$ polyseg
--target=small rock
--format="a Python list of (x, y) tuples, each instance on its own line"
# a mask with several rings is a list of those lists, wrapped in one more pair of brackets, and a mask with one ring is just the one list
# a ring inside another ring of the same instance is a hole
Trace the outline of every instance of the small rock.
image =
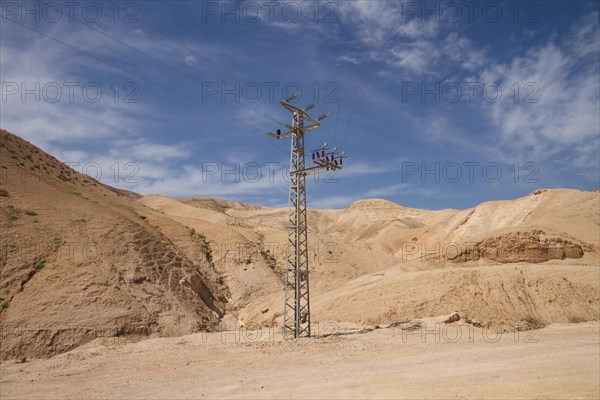
[(144, 283), (142, 282), (146, 281), (146, 276), (142, 275), (134, 275), (129, 281), (130, 283), (139, 284)]
[(264, 308), (260, 311), (264, 314), (267, 313), (269, 310), (269, 308)]
[(455, 322), (460, 320), (460, 316), (459, 316), (458, 312), (455, 312), (449, 316), (444, 322), (445, 323), (450, 323)]
[(17, 363), (25, 363), (27, 362), (27, 358), (24, 356), (22, 357), (17, 359), (16, 362)]

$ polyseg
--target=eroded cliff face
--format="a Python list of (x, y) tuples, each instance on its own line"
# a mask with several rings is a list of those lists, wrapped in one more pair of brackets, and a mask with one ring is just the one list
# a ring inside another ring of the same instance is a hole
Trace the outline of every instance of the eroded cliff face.
[(477, 261), (481, 259), (503, 263), (514, 263), (518, 262), (537, 263), (553, 260), (575, 259), (582, 258), (584, 254), (584, 245), (570, 240), (558, 237), (548, 237), (544, 231), (538, 230), (515, 232), (492, 237), (478, 242), (473, 245), (465, 246), (461, 252), (447, 254), (447, 259), (454, 262)]

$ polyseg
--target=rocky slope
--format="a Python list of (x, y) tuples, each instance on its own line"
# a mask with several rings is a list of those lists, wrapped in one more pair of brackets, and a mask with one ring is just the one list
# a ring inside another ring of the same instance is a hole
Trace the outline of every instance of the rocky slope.
[[(210, 328), (218, 323), (224, 308), (217, 276), (205, 252), (199, 251), (189, 256), (151, 224), (169, 225), (171, 221), (86, 176), (79, 174), (27, 142), (5, 131), (0, 131), (0, 154), (2, 173), (0, 192), (0, 228), (2, 235), (0, 266), (0, 317), (2, 343), (0, 357), (4, 358), (21, 354), (39, 356), (57, 353), (76, 347), (99, 336), (137, 336), (182, 334)], [(181, 226), (178, 232), (191, 244), (202, 250), (205, 243)]]

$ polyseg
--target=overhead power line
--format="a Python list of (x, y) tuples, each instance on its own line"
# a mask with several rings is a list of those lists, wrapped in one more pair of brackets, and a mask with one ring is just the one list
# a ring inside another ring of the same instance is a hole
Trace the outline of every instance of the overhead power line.
[[(198, 105), (202, 106), (215, 113), (229, 119), (245, 125), (251, 128), (259, 131), (266, 135), (268, 132), (249, 123), (224, 113), (213, 107), (203, 102), (199, 102), (192, 98), (162, 85), (135, 73), (127, 70), (108, 61), (104, 60), (76, 47), (29, 26), (6, 16), (2, 14), (0, 14), (2, 18), (47, 38), (73, 50), (86, 56), (112, 67), (136, 78), (144, 81), (164, 91), (184, 99)], [(282, 151), (270, 141), (269, 143), (281, 151)]]
[[(54, 9), (64, 15), (74, 20), (92, 30), (124, 46), (149, 59), (174, 72), (201, 85), (205, 83), (188, 74), (157, 59), (113, 36), (81, 20), (62, 11), (61, 7), (55, 7), (52, 3), (48, 3), (42, 0), (37, 0), (41, 3)], [(248, 109), (273, 121), (282, 125), (281, 122), (258, 110), (238, 100), (234, 100), (235, 102)]]

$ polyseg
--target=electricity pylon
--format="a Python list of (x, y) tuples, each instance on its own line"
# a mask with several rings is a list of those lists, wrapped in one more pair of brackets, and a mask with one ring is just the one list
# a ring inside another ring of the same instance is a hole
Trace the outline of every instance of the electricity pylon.
[(283, 333), (284, 339), (311, 336), (309, 281), (307, 215), (306, 176), (334, 170), (342, 169), (345, 152), (338, 154), (336, 147), (330, 152), (326, 143), (323, 147), (312, 152), (313, 166), (306, 167), (305, 160), (304, 134), (320, 126), (319, 122), (326, 118), (327, 114), (320, 115), (316, 120), (309, 116), (307, 111), (315, 107), (315, 103), (301, 109), (288, 104), (298, 96), (292, 95), (279, 104), (292, 113), (292, 125), (284, 125), (288, 132), (282, 133), (279, 128), (276, 133), (269, 133), (269, 136), (279, 139), (291, 137), (290, 168), (289, 207), (288, 242), (286, 248), (285, 287), (285, 297), (283, 317)]

